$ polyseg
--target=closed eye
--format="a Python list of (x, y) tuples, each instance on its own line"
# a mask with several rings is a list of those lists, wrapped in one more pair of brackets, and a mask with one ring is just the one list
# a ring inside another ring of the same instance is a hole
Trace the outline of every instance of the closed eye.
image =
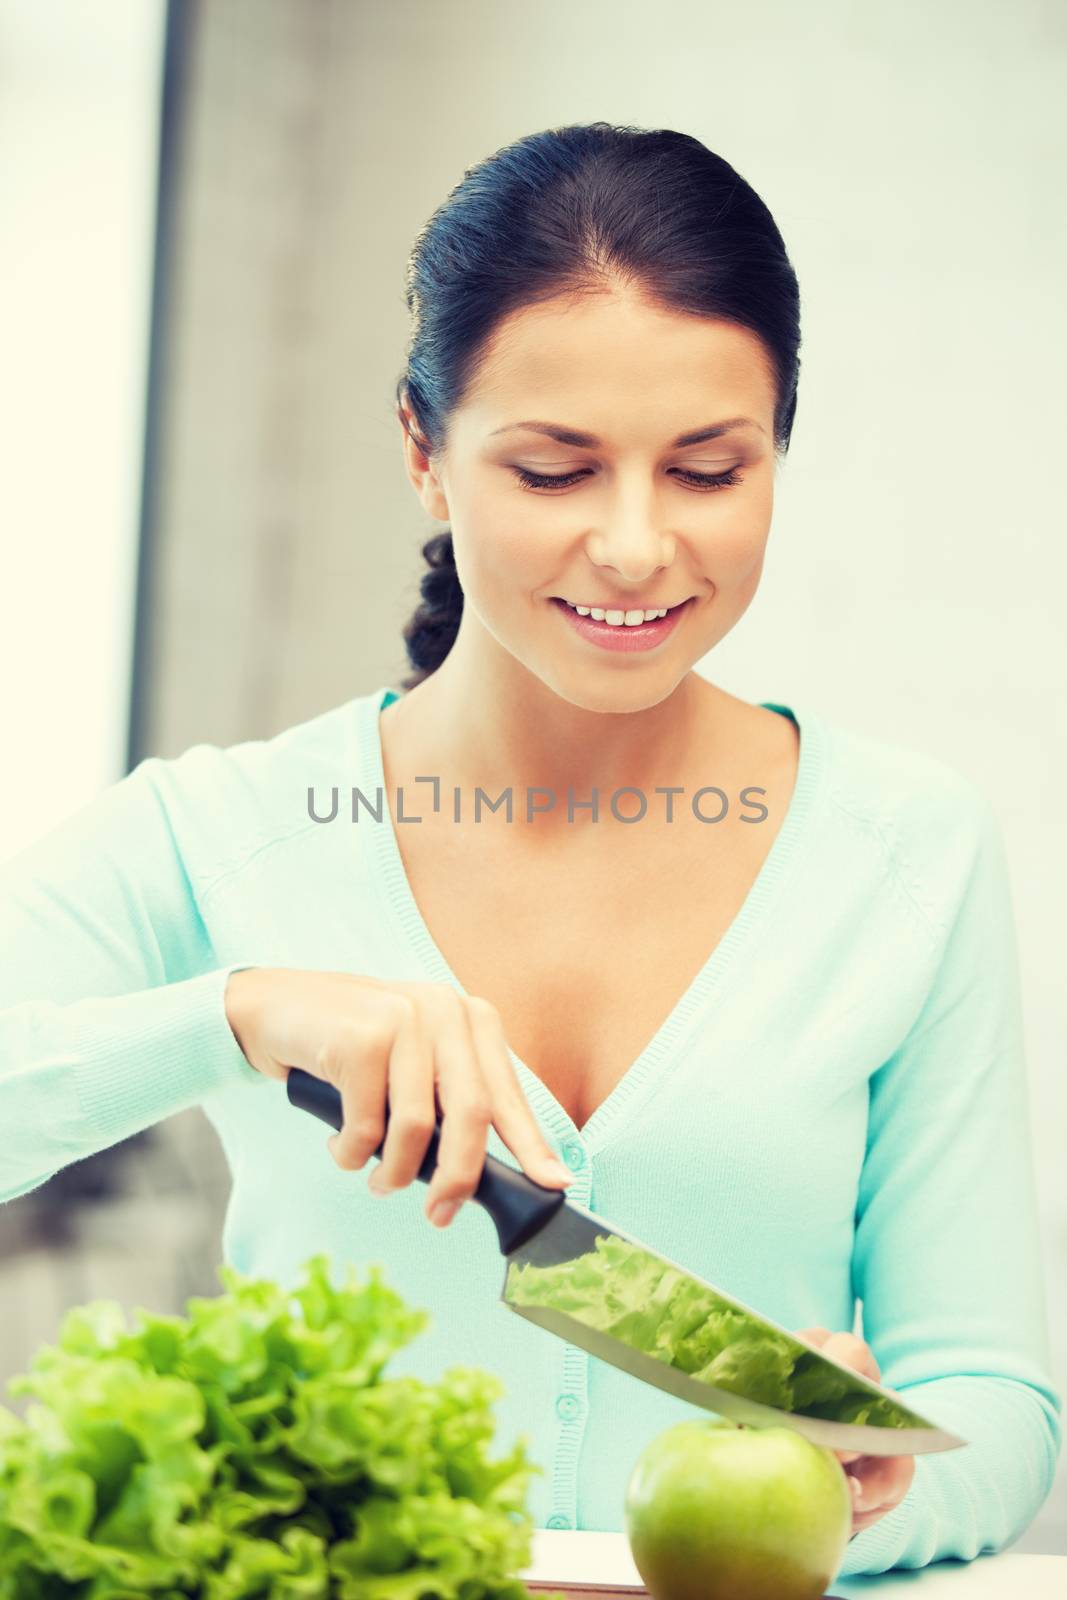
[[(708, 474), (685, 469), (677, 469), (676, 474), (681, 480), (701, 490), (716, 490), (730, 487), (744, 481), (736, 467), (720, 474)], [(523, 487), (533, 489), (567, 487), (591, 474), (585, 470), (563, 475), (548, 475), (535, 473), (520, 467), (512, 467)]]

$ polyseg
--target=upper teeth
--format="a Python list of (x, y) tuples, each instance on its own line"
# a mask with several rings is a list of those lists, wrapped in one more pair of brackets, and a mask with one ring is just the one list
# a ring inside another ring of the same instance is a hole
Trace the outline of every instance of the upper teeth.
[(589, 616), (598, 621), (604, 621), (613, 626), (634, 625), (665, 616), (668, 608), (653, 610), (611, 610), (574, 604), (568, 601), (563, 602), (582, 616)]

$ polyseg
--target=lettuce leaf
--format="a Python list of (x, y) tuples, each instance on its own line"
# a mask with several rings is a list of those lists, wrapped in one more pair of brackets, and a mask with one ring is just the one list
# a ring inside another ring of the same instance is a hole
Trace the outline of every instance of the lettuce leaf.
[(646, 1250), (614, 1234), (597, 1235), (593, 1251), (550, 1267), (515, 1261), (509, 1267), (504, 1296), (510, 1303), (557, 1310), (707, 1384), (789, 1413), (896, 1428), (927, 1425), (903, 1406), (865, 1388), (866, 1380), (817, 1357), (807, 1346)]
[(184, 1318), (137, 1310), (132, 1330), (118, 1304), (101, 1300), (68, 1313), (56, 1344), (39, 1351), (30, 1372), (8, 1383), (10, 1393), (32, 1397), (24, 1421), (0, 1405), (0, 1600), (190, 1600), (320, 1600), (525, 1600), (529, 1590), (516, 1575), (530, 1562), (532, 1523), (524, 1505), (531, 1473), (544, 1470), (528, 1460), (525, 1435), (502, 1460), (490, 1456), (500, 1379), (477, 1368), (451, 1367), (436, 1384), (384, 1375), (390, 1357), (428, 1324), (428, 1312), (407, 1306), (371, 1265), (366, 1282), (331, 1283), (324, 1254), (305, 1263), (303, 1283), (294, 1291), (220, 1267), (223, 1295), (189, 1300)]

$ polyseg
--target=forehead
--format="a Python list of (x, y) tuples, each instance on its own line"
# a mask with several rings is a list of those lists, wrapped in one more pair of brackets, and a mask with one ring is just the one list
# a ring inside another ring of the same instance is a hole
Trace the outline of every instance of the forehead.
[(699, 317), (659, 307), (636, 295), (612, 293), (521, 308), (502, 321), (487, 342), (480, 367), (455, 417), (456, 429), (474, 436), (527, 416), (542, 416), (608, 437), (647, 439), (650, 430), (671, 436), (720, 416), (751, 415), (771, 433), (775, 400), (773, 369), (763, 342), (750, 330), (722, 320)]

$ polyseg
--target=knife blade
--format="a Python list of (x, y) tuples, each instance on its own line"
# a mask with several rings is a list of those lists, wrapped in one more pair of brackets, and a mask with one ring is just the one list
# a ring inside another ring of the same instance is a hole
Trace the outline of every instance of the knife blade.
[[(888, 1456), (928, 1453), (960, 1447), (968, 1443), (905, 1405), (894, 1391), (825, 1355), (815, 1346), (554, 1189), (542, 1185), (488, 1154), (473, 1198), (491, 1217), (506, 1264), (500, 1299), (509, 1310), (634, 1377), (703, 1409), (740, 1424), (788, 1426), (824, 1448)], [(344, 1123), (341, 1096), (334, 1086), (294, 1066), (287, 1075), (288, 1101), (339, 1131)], [(416, 1177), (428, 1184), (436, 1168), (441, 1122), (439, 1115)], [(373, 1155), (381, 1157), (385, 1136)]]

